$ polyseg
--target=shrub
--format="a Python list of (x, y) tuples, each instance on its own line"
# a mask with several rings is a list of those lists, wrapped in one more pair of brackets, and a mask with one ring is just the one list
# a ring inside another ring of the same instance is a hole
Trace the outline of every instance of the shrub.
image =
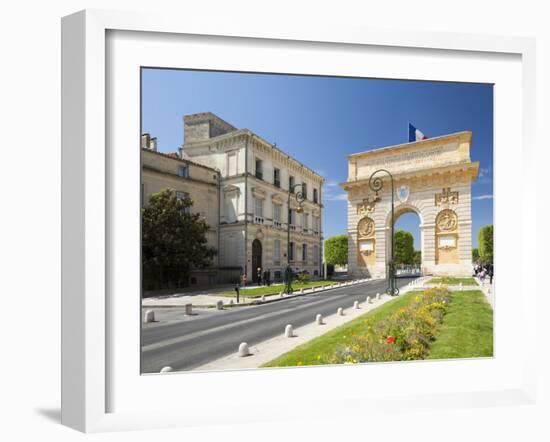
[(324, 362), (332, 364), (339, 363), (377, 362), (386, 361), (415, 360), (426, 358), (437, 327), (442, 321), (451, 299), (448, 289), (444, 288), (432, 288), (419, 293), (410, 304), (400, 309), (384, 320), (375, 324), (367, 322), (366, 331), (360, 335), (353, 336), (350, 346), (342, 346), (338, 348), (334, 355)]

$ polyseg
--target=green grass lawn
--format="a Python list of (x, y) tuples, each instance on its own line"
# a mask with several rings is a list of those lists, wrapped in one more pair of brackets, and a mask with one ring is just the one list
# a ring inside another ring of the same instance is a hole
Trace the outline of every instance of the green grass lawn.
[(352, 339), (352, 334), (361, 334), (366, 326), (366, 320), (380, 321), (390, 315), (398, 309), (408, 304), (415, 294), (413, 291), (389, 301), (376, 309), (370, 311), (356, 319), (316, 338), (275, 359), (264, 365), (264, 367), (279, 367), (303, 365), (317, 365), (321, 364), (320, 360), (323, 356), (333, 354), (340, 345), (350, 344)]
[(493, 312), (484, 295), (481, 291), (462, 291), (453, 293), (453, 298), (448, 311), (437, 333), (436, 338), (430, 348), (429, 359), (469, 358), (476, 357), (491, 357), (493, 353)]
[(445, 277), (436, 277), (438, 278), (433, 278), (428, 281), (428, 284), (436, 284), (453, 285), (457, 285), (461, 284), (466, 285), (477, 285), (476, 281), (472, 277), (467, 278)]
[[(430, 349), (429, 359), (462, 358), (492, 356), (493, 348), (493, 312), (481, 291), (458, 291), (452, 293), (452, 299), (447, 313), (436, 334), (436, 338)], [(367, 320), (377, 322), (383, 320), (400, 308), (406, 306), (417, 293), (410, 292), (392, 300), (348, 323), (322, 335), (265, 364), (264, 367), (283, 367), (305, 365), (316, 365), (323, 364), (322, 360), (335, 353), (337, 348), (351, 343), (353, 334), (362, 334), (367, 324)]]
[[(276, 294), (284, 290), (284, 284), (274, 284), (270, 286), (262, 286), (255, 288), (240, 290), (240, 296), (250, 298), (260, 297), (263, 295)], [(293, 282), (292, 285), (294, 291), (300, 290), (302, 288), (309, 288), (334, 284), (339, 281), (323, 280), (316, 281), (312, 281), (305, 283)], [(236, 298), (236, 293), (234, 289), (212, 294), (214, 295), (232, 297)]]

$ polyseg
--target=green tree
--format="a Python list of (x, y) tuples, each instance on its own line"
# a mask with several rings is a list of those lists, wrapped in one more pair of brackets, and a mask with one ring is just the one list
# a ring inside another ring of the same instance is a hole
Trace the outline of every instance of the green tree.
[(480, 257), (478, 248), (473, 248), (472, 251), (472, 261), (474, 262), (478, 262)]
[(479, 256), (480, 260), (484, 263), (491, 264), (493, 263), (493, 225), (486, 225), (481, 228), (478, 233), (478, 246)]
[(395, 264), (400, 265), (400, 264), (411, 265), (414, 263), (414, 240), (413, 235), (409, 232), (399, 229), (394, 233), (395, 243), (395, 248), (394, 252)]
[(325, 256), (325, 260), (327, 264), (338, 265), (346, 265), (348, 262), (348, 238), (346, 234), (342, 234), (340, 235), (336, 235), (325, 240), (325, 248), (324, 252)]
[(421, 265), (422, 260), (421, 255), (421, 251), (419, 250), (415, 250), (414, 253), (413, 264), (416, 265)]
[(148, 205), (142, 209), (142, 261), (144, 272), (155, 281), (157, 288), (164, 288), (175, 283), (179, 285), (186, 284), (191, 269), (209, 266), (216, 253), (215, 249), (207, 245), (206, 234), (209, 227), (199, 214), (191, 214), (189, 210), (193, 203), (190, 198), (182, 199), (177, 197), (175, 191), (167, 188), (150, 196)]

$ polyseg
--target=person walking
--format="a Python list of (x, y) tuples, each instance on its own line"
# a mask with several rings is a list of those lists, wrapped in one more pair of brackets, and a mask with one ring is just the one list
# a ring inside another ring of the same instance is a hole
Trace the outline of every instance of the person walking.
[(259, 286), (263, 285), (262, 284), (262, 274), (261, 267), (258, 267), (257, 270), (257, 281)]

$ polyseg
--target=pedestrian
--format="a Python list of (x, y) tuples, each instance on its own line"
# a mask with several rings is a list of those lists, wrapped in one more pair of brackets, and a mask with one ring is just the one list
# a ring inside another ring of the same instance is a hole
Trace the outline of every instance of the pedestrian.
[(236, 293), (237, 304), (238, 302), (239, 304), (240, 294), (240, 288), (239, 283), (236, 283), (234, 289)]
[(257, 277), (258, 285), (261, 286), (262, 284), (262, 276), (261, 267), (258, 267), (257, 270)]

